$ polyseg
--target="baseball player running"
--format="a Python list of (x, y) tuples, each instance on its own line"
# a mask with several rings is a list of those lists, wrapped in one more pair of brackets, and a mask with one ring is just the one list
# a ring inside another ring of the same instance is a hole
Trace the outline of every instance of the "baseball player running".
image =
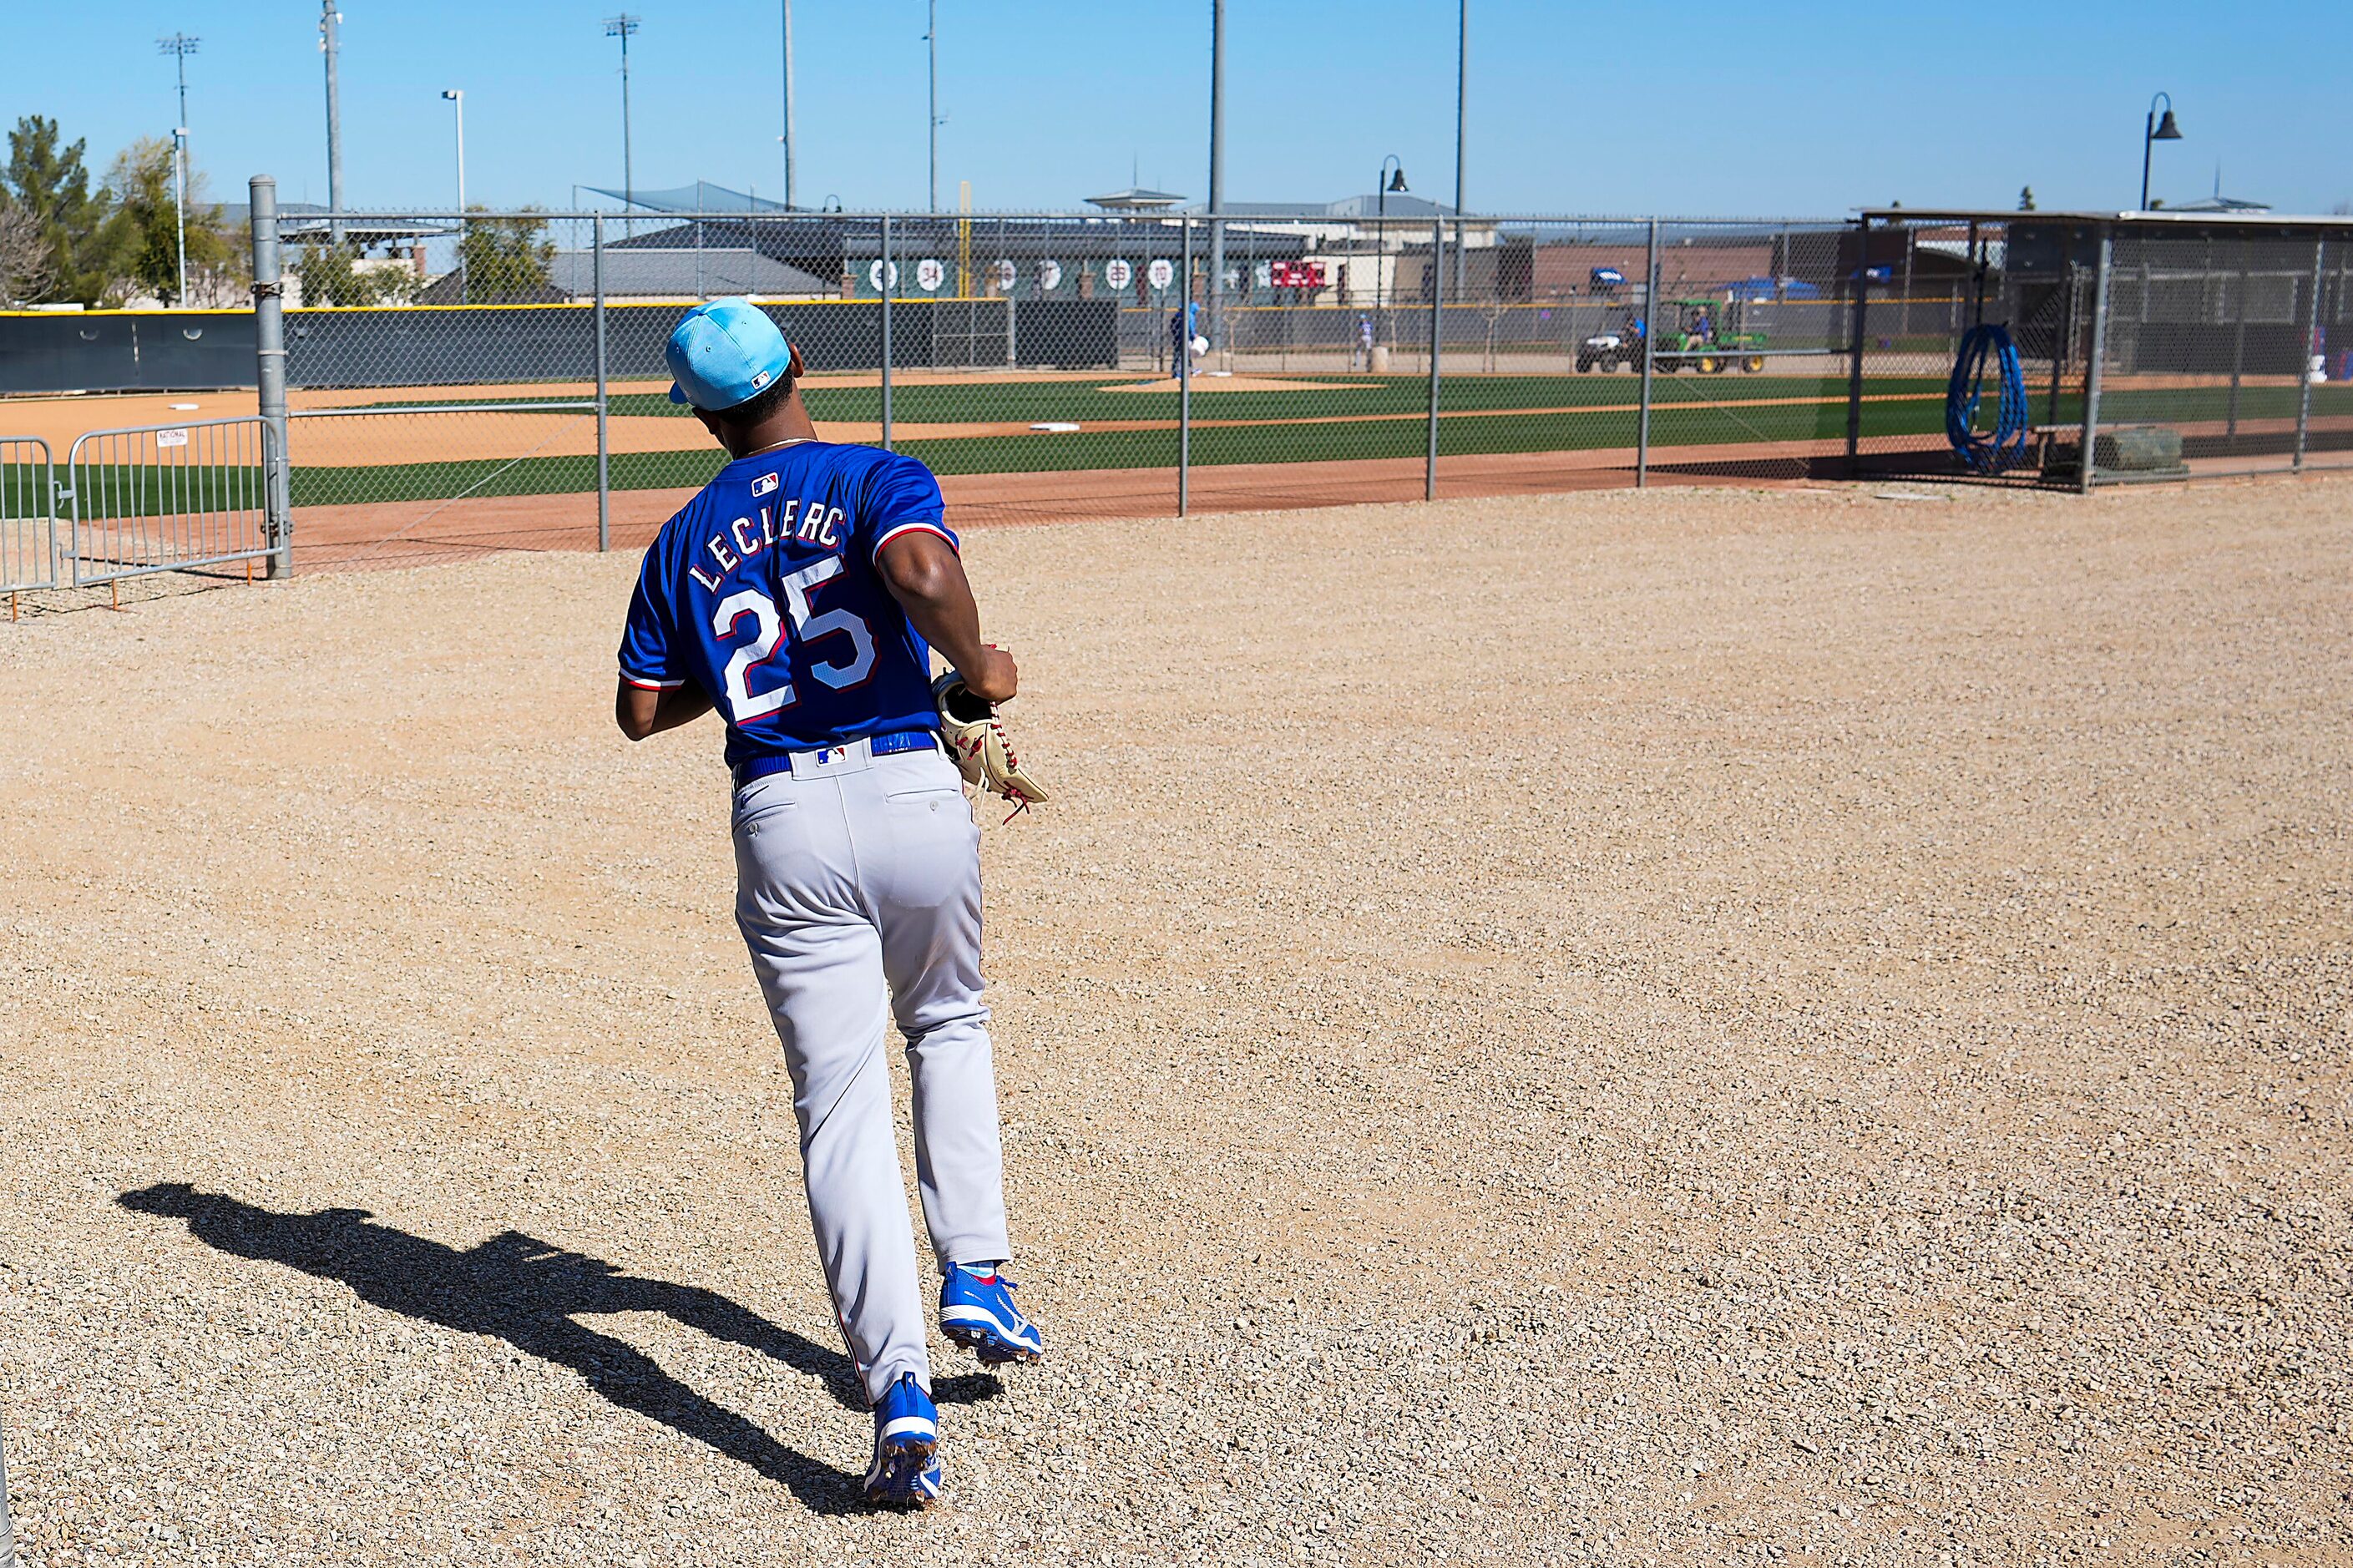
[[(719, 710), (733, 779), (737, 918), (792, 1074), (810, 1214), (835, 1312), (875, 1415), (874, 1458), (863, 1484), (870, 1500), (921, 1508), (939, 1495), (941, 1468), (915, 1256), (896, 1147), (885, 1044), (886, 1007), (907, 1043), (921, 1205), (944, 1281), (938, 1315), (943, 1332), (989, 1365), (1039, 1359), (1043, 1341), (1012, 1298), (996, 1090), (981, 974), (978, 835), (961, 777), (995, 727), (987, 706), (1016, 695), (1016, 660), (981, 637), (977, 612), (935, 479), (920, 462), (870, 447), (819, 441), (795, 384), (803, 363), (767, 316), (744, 300), (719, 300), (687, 311), (665, 347), (674, 401), (687, 403), (732, 459), (660, 531), (646, 555), (620, 646), (617, 722), (638, 741)], [(929, 648), (954, 666), (935, 698)], [(955, 756), (942, 746), (945, 705)]]

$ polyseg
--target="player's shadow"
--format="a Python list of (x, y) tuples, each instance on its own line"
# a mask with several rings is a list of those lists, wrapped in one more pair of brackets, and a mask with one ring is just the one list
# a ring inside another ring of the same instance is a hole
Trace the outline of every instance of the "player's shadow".
[[(840, 1512), (862, 1508), (857, 1479), (779, 1442), (764, 1428), (682, 1384), (635, 1346), (582, 1325), (583, 1316), (633, 1311), (658, 1311), (718, 1340), (755, 1350), (825, 1384), (842, 1406), (863, 1414), (867, 1407), (849, 1357), (777, 1325), (710, 1289), (628, 1275), (614, 1265), (510, 1230), (465, 1250), (374, 1222), (367, 1210), (334, 1207), (310, 1214), (280, 1213), (174, 1181), (121, 1194), (116, 1202), (134, 1211), (185, 1219), (195, 1238), (233, 1256), (275, 1262), (347, 1285), (375, 1307), (454, 1330), (499, 1337), (523, 1352), (570, 1369), (613, 1405), (659, 1421), (784, 1485), (814, 1511)], [(967, 1403), (993, 1396), (1002, 1388), (996, 1377), (983, 1373), (939, 1380), (933, 1390), (938, 1401)]]

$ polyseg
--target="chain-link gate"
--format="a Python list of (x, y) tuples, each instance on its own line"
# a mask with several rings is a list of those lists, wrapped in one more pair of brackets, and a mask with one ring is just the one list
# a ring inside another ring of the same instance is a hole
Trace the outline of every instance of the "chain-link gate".
[(2093, 478), (2097, 484), (2289, 471), (2306, 466), (2316, 440), (2330, 459), (2341, 461), (2346, 425), (2353, 418), (2353, 388), (2329, 374), (2328, 331), (2343, 311), (2341, 272), (2332, 276), (2327, 239), (2226, 231), (2177, 235), (2125, 229), (2106, 247), (2103, 342)]

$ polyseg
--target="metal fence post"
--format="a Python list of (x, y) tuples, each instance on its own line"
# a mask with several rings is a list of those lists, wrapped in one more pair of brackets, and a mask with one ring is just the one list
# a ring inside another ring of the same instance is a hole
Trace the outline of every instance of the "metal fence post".
[[(2074, 350), (2080, 310), (2083, 282), (2080, 265), (2071, 260), (2067, 265), (2065, 292), (2060, 303), (2059, 322), (2054, 332), (2052, 357), (2052, 369), (2044, 425), (2055, 431), (2065, 370)], [(2044, 438), (2046, 458), (2050, 438), (2047, 432)]]
[(1441, 309), (1445, 245), (1443, 216), (1433, 216), (1432, 248), (1428, 274), (1430, 294), (1429, 366), (1429, 409), (1425, 473), (1425, 500), (1434, 500), (1439, 444)]
[(0, 1440), (0, 1568), (14, 1568), (16, 1561), (12, 1518), (9, 1508), (4, 1440)]
[[(1193, 232), (1189, 216), (1182, 219), (1183, 247), (1182, 292), (1178, 310), (1178, 321), (1169, 334), (1176, 359), (1174, 368), (1179, 383), (1179, 415), (1177, 464), (1177, 516), (1187, 516), (1189, 510), (1189, 442), (1191, 431), (1190, 374), (1192, 323), (1190, 320), (1193, 285)], [(1217, 264), (1217, 250), (1213, 241), (1211, 265)]]
[(2299, 401), (2293, 468), (2299, 473), (2304, 467), (2307, 449), (2313, 380), (2313, 357), (2325, 353), (2320, 342), (2320, 301), (2325, 272), (2326, 240), (2316, 240), (2310, 290), (2299, 368)]
[(292, 575), (290, 500), (281, 265), (274, 177), (256, 174), (249, 183), (259, 411), (267, 429), (264, 460), (264, 516), (270, 549), (265, 575), (273, 579)]
[(1635, 483), (1637, 488), (1646, 488), (1654, 371), (1654, 345), (1659, 328), (1657, 307), (1660, 286), (1660, 225), (1655, 218), (1649, 221), (1644, 306), (1643, 352), (1638, 419), (1638, 438)]
[[(2249, 241), (2238, 241), (2239, 265), (2235, 278), (2236, 288), (2232, 299), (2232, 315), (2234, 319), (2233, 354), (2229, 382), (2225, 435), (2230, 455), (2237, 458), (2248, 307), (2248, 294), (2251, 268)], [(2144, 296), (2141, 314), (2146, 318), (2147, 304)]]
[(892, 449), (892, 273), (890, 237), (890, 217), (887, 213), (881, 215), (879, 231), (878, 290), (881, 296), (881, 379), (880, 387), (881, 447), (885, 451)]
[(2113, 230), (2103, 229), (2097, 252), (2094, 285), (2092, 334), (2087, 368), (2085, 398), (2082, 429), (2078, 482), (2078, 492), (2089, 494), (2094, 484), (2095, 453), (2109, 314), (2109, 292), (2114, 245)]
[(1851, 468), (1859, 456), (1864, 378), (1863, 367), (1866, 341), (1866, 323), (1871, 268), (1869, 259), (1869, 217), (1858, 216), (1856, 262), (1853, 276), (1846, 438), (1846, 453)]
[(610, 550), (607, 328), (604, 268), (605, 231), (604, 216), (599, 212), (592, 221), (592, 263), (594, 285), (594, 331), (596, 387), (597, 549), (601, 552)]

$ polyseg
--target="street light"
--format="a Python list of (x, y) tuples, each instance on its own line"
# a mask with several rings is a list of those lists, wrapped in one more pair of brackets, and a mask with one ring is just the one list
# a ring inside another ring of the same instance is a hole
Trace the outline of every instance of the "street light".
[(1376, 316), (1385, 327), (1384, 310), (1385, 280), (1387, 269), (1386, 231), (1386, 196), (1392, 192), (1405, 194), (1408, 189), (1400, 160), (1394, 153), (1384, 158), (1377, 177)]
[(459, 238), (457, 258), (457, 268), (460, 279), (460, 303), (465, 301), (467, 289), (466, 259), (464, 249), (466, 198), (465, 188), (465, 163), (463, 132), (463, 89), (444, 89), (441, 94), (443, 100), (453, 102), (456, 107), (456, 155), (458, 206), (459, 216)]
[[(2145, 123), (2144, 163), (2138, 210), (2147, 211), (2149, 205), (2150, 160), (2154, 141), (2178, 141), (2183, 138), (2176, 119), (2169, 93), (2160, 91), (2153, 96)], [(2165, 106), (2160, 120), (2157, 106), (2161, 99)]]
[(185, 252), (185, 224), (188, 129), (184, 125), (174, 127), (175, 229), (178, 308), (185, 310), (188, 305)]
[(463, 104), (465, 93), (463, 89), (444, 89), (440, 95), (442, 99), (455, 103), (457, 195), (458, 208), (461, 216), (466, 209), (465, 174), (465, 155), (463, 133)]

